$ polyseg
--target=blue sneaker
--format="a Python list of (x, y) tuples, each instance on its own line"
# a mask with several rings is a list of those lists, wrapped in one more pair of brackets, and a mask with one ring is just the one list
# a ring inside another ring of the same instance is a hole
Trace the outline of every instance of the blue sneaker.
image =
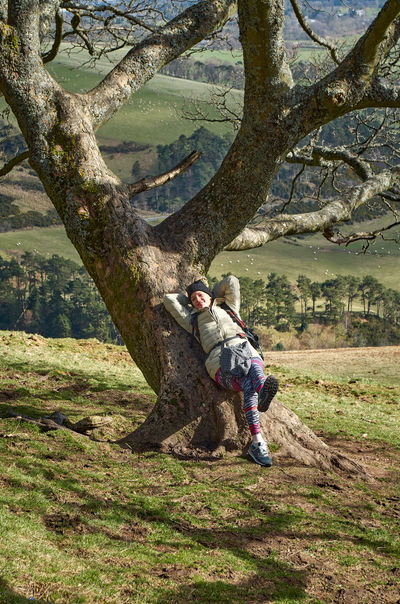
[(267, 446), (265, 442), (255, 444), (251, 444), (248, 453), (257, 464), (268, 467), (272, 467), (272, 461), (269, 455)]
[(269, 375), (264, 382), (263, 386), (259, 392), (258, 399), (258, 409), (260, 412), (264, 412), (268, 410), (270, 404), (278, 391), (279, 384), (277, 378), (273, 375)]

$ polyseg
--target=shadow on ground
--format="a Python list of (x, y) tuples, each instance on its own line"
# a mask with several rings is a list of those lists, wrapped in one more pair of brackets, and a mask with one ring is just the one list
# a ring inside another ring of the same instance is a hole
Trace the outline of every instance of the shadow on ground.
[[(0, 577), (0, 604), (23, 604), (28, 603), (35, 602), (39, 604), (43, 604), (46, 602), (40, 599), (30, 598), (25, 597), (18, 594), (10, 588), (6, 582)], [(49, 604), (48, 600), (45, 601)]]

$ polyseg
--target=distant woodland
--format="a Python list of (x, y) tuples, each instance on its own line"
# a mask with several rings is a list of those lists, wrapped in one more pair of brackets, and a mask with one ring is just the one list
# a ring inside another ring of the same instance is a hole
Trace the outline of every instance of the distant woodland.
[[(300, 335), (306, 333), (310, 325), (333, 326), (342, 328), (340, 344), (354, 346), (374, 346), (396, 344), (400, 341), (400, 292), (384, 287), (373, 276), (366, 276), (360, 279), (352, 276), (342, 276), (316, 283), (304, 275), (299, 275), (295, 283), (291, 283), (285, 275), (270, 273), (266, 282), (241, 276), (241, 314), (247, 325), (261, 329), (270, 328), (282, 333), (292, 331)], [(86, 270), (75, 263), (56, 255), (49, 258), (26, 252), (18, 259), (7, 260), (0, 257), (0, 329), (17, 330), (40, 334), (46, 337), (96, 338), (104, 342), (122, 343), (121, 337), (114, 326), (106, 308)], [(264, 347), (274, 346), (265, 340)], [(209, 278), (210, 284), (214, 284), (216, 280)]]

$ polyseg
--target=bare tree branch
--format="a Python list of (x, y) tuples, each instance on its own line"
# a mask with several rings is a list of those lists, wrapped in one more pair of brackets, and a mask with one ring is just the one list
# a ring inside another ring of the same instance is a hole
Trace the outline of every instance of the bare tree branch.
[(280, 211), (282, 213), (291, 202), (293, 198), (295, 188), (297, 180), (300, 178), (303, 173), (305, 169), (306, 163), (304, 162), (300, 162), (303, 163), (303, 164), (298, 172), (294, 177), (292, 180), (290, 193), (288, 199), (283, 205)]
[[(396, 40), (390, 41), (390, 28), (393, 34), (396, 30), (394, 22), (400, 13), (400, 5), (398, 0), (387, 0), (381, 10), (364, 35), (355, 46), (351, 54), (359, 57), (363, 60), (366, 71), (358, 75), (366, 77), (375, 67), (381, 57), (382, 52), (385, 57), (391, 45)], [(385, 38), (389, 46), (384, 46)], [(363, 65), (360, 62), (360, 67)]]
[[(295, 149), (286, 156), (287, 163), (301, 163), (305, 165), (311, 166), (332, 167), (332, 162), (339, 161), (344, 162), (351, 167), (358, 176), (363, 180), (365, 180), (374, 174), (368, 162), (364, 160), (358, 155), (350, 151), (344, 147), (338, 147), (334, 148), (325, 146), (312, 146), (311, 148)], [(307, 155), (307, 151), (311, 152)]]
[[(193, 98), (189, 105), (182, 108), (181, 114), (184, 119), (195, 122), (220, 123), (227, 123), (232, 125), (236, 131), (240, 128), (242, 117), (242, 97), (241, 92), (230, 87), (224, 87), (212, 86), (208, 104)], [(211, 108), (218, 113), (218, 117), (211, 116)]]
[(396, 20), (400, 13), (400, 3), (396, 0), (387, 0), (382, 8), (365, 33), (358, 41), (333, 72), (312, 86), (309, 90), (318, 94), (320, 106), (325, 108), (330, 116), (326, 121), (330, 121), (336, 117), (357, 109), (368, 107), (368, 101), (378, 75), (378, 69), (399, 37), (399, 28)]
[(21, 163), (29, 157), (29, 151), (25, 151), (15, 157), (5, 164), (0, 170), (0, 177), (4, 176), (10, 172), (17, 165)]
[(363, 100), (363, 106), (368, 107), (389, 107), (396, 108), (400, 107), (400, 87), (396, 86), (387, 85), (377, 79), (373, 84)]
[(192, 166), (202, 155), (200, 152), (194, 151), (193, 152), (169, 171), (155, 177), (146, 177), (129, 186), (129, 192), (131, 196), (137, 195), (137, 194), (160, 186), (168, 182), (178, 176)]
[(132, 10), (131, 3), (127, 6), (126, 10), (122, 10), (117, 6), (107, 3), (103, 5), (98, 5), (94, 6), (93, 4), (63, 2), (69, 12), (73, 12), (76, 16), (83, 17), (89, 17), (94, 20), (104, 22), (105, 18), (101, 13), (106, 13), (107, 17), (106, 27), (111, 19), (111, 15), (122, 18), (148, 31), (155, 33), (160, 28), (153, 27), (144, 20), (139, 18), (131, 12)]
[(57, 55), (60, 48), (61, 43), (63, 39), (63, 28), (64, 20), (62, 15), (60, 11), (56, 11), (55, 16), (55, 22), (56, 26), (55, 35), (52, 47), (49, 51), (42, 56), (43, 63), (47, 63), (52, 61)]
[(228, 19), (235, 9), (235, 0), (202, 0), (184, 11), (157, 32), (150, 35), (129, 51), (125, 58), (108, 74), (100, 84), (87, 94), (91, 109), (94, 126), (99, 127), (113, 115), (128, 98), (146, 82), (153, 77), (162, 65), (172, 60), (200, 41), (209, 33)]
[(339, 65), (340, 60), (337, 54), (337, 47), (334, 45), (328, 42), (314, 32), (307, 22), (303, 14), (302, 13), (297, 0), (290, 0), (293, 10), (300, 25), (304, 31), (313, 41), (329, 50), (332, 58), (335, 63)]
[[(74, 34), (82, 40), (90, 56), (94, 56), (96, 54), (94, 45), (93, 45), (88, 34), (84, 29), (80, 27), (80, 15), (74, 15), (71, 21), (72, 30)], [(68, 33), (67, 35), (64, 37), (67, 37)]]
[(400, 225), (400, 220), (385, 227), (368, 232), (355, 232), (350, 234), (346, 236), (342, 236), (334, 232), (332, 228), (328, 228), (324, 230), (323, 234), (326, 239), (335, 244), (340, 245), (344, 244), (346, 246), (353, 242), (362, 240), (369, 241), (377, 239), (382, 233)]
[(350, 219), (353, 211), (374, 196), (384, 192), (400, 182), (400, 168), (393, 168), (373, 176), (363, 183), (352, 188), (347, 198), (333, 200), (320, 210), (307, 213), (291, 215), (279, 215), (254, 228), (245, 228), (240, 235), (233, 240), (224, 250), (233, 251), (251, 249), (283, 236), (330, 229), (336, 223)]

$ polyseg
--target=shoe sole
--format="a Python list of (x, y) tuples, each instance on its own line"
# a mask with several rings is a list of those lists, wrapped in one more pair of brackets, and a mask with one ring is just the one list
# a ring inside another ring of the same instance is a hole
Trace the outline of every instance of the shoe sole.
[(277, 379), (274, 375), (269, 375), (266, 379), (262, 388), (260, 392), (259, 398), (258, 409), (260, 412), (264, 412), (268, 410), (270, 404), (277, 393), (279, 388), (279, 384)]
[(272, 462), (271, 460), (267, 463), (263, 463), (258, 460), (252, 453), (250, 449), (248, 452), (249, 456), (253, 459), (253, 461), (259, 465), (263, 466), (264, 467), (270, 467), (272, 466)]

